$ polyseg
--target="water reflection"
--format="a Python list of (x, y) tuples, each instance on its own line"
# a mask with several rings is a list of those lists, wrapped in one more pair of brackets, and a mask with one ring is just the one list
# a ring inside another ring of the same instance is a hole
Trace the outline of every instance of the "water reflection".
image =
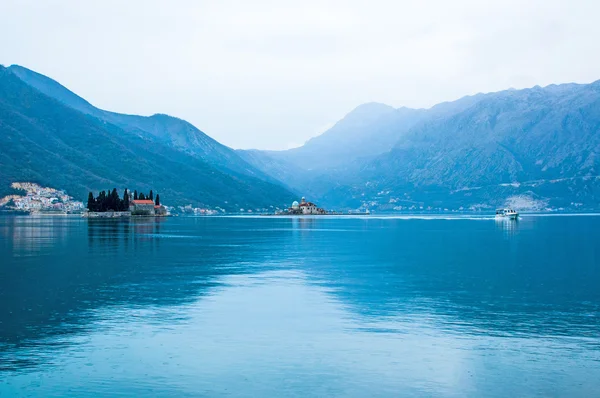
[(518, 219), (514, 220), (501, 218), (499, 219), (495, 219), (496, 228), (503, 232), (505, 238), (509, 239), (513, 237), (518, 231), (520, 221)]
[[(30, 364), (50, 358), (43, 350), (60, 348), (68, 341), (66, 336), (88, 332), (97, 308), (107, 307), (165, 306), (190, 302), (210, 288), (216, 286), (221, 275), (245, 272), (244, 268), (234, 267), (232, 259), (239, 258), (236, 247), (210, 245), (210, 232), (197, 234), (192, 231), (185, 231), (191, 239), (172, 240), (165, 251), (161, 251), (161, 241), (168, 239), (161, 231), (162, 221), (150, 219), (140, 221), (126, 220), (95, 220), (87, 223), (72, 219), (16, 220), (5, 218), (1, 229), (11, 237), (30, 237), (32, 244), (15, 243), (17, 248), (27, 248), (32, 256), (26, 261), (20, 258), (21, 251), (16, 249), (13, 256), (10, 245), (2, 245), (1, 257), (7, 259), (0, 268), (0, 360), (0, 367), (6, 369), (22, 369), (25, 363)], [(40, 232), (28, 235), (21, 232), (33, 223)], [(50, 232), (56, 232), (69, 245), (56, 245), (58, 238)], [(81, 233), (83, 228), (87, 231), (87, 237)], [(55, 344), (58, 338), (62, 344)]]
[(130, 242), (134, 246), (132, 250), (142, 250), (145, 248), (158, 249), (160, 243), (161, 225), (167, 221), (165, 218), (158, 217), (156, 218), (124, 219), (90, 219), (87, 223), (87, 227), (88, 241), (90, 249), (104, 251), (107, 246), (122, 246), (129, 249)]
[(5, 216), (1, 216), (3, 221), (0, 224), (0, 235), (5, 245), (10, 245), (10, 249), (13, 256), (34, 256), (43, 254), (43, 249), (58, 243), (64, 242), (68, 232), (68, 227), (64, 222), (64, 217), (40, 216), (19, 216), (15, 217)]
[[(151, 391), (137, 381), (146, 374), (176, 385), (152, 384), (167, 395), (211, 390), (216, 382), (231, 386), (234, 395), (300, 395), (304, 384), (326, 395), (472, 395), (500, 384), (509, 379), (524, 392), (528, 377), (536, 380), (526, 395), (539, 395), (542, 381), (533, 375), (555, 378), (561, 367), (569, 370), (562, 383), (552, 382), (559, 395), (586, 396), (593, 376), (600, 376), (599, 336), (600, 324), (600, 251), (597, 246), (600, 220), (579, 217), (566, 220), (525, 218), (511, 227), (488, 220), (275, 218), (224, 218), (63, 221), (53, 221), (58, 237), (49, 245), (38, 245), (34, 256), (19, 257), (12, 238), (23, 223), (0, 219), (3, 241), (0, 256), (9, 260), (0, 267), (0, 372), (13, 372), (31, 365), (30, 372), (44, 372), (52, 362), (60, 366), (58, 371), (76, 387), (79, 379), (116, 377), (106, 364), (115, 364), (130, 378), (118, 387), (135, 395)], [(231, 377), (235, 372), (247, 378), (272, 377), (258, 389)], [(83, 360), (97, 365), (97, 377), (80, 368)], [(300, 384), (284, 383), (280, 381), (293, 375)], [(476, 373), (485, 375), (490, 381), (472, 377)]]

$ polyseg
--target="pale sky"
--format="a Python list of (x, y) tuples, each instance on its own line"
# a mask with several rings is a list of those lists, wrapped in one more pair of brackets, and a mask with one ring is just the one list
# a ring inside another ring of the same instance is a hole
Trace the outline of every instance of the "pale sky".
[(70, 0), (0, 0), (0, 64), (19, 64), (54, 78), (96, 106), (116, 112), (146, 115), (164, 113), (183, 118), (219, 141), (234, 148), (283, 149), (298, 145), (323, 131), (361, 103), (376, 101), (395, 106), (425, 107), (473, 93), (569, 82), (586, 83), (600, 79), (600, 2), (596, 0), (454, 0), (286, 1), (112, 0), (92, 1)]

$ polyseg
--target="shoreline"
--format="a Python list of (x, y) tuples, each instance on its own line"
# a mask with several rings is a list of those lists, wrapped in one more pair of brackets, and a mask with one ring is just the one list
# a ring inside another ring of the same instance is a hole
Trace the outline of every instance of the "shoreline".
[(163, 214), (165, 215), (151, 214), (133, 214), (129, 211), (122, 211), (120, 212), (109, 211), (105, 212), (87, 212), (81, 213), (81, 217), (89, 219), (110, 218), (154, 218), (159, 217), (161, 218), (168, 217), (171, 215)]
[(258, 214), (259, 216), (274, 217), (306, 217), (341, 216), (368, 216), (373, 213), (356, 213), (338, 213), (316, 214), (280, 214), (272, 213), (262, 214)]
[[(485, 219), (490, 218), (494, 219), (494, 213), (480, 212), (448, 212), (422, 213), (418, 212), (410, 213), (363, 213), (317, 214), (313, 215), (309, 214), (275, 214), (271, 213), (265, 214), (230, 213), (210, 215), (194, 215), (180, 214), (158, 215), (133, 215), (128, 212), (113, 212), (95, 213), (90, 216), (88, 212), (76, 213), (36, 212), (31, 212), (20, 210), (11, 210), (1, 209), (0, 216), (60, 217), (76, 217), (92, 219), (99, 218), (154, 218), (158, 217), (163, 218), (175, 217), (194, 218), (216, 217), (223, 218), (256, 218), (260, 217), (269, 218), (305, 218), (336, 217), (385, 218), (399, 218), (412, 217), (431, 218), (435, 217), (458, 218), (475, 217)], [(572, 216), (600, 216), (600, 211), (594, 212), (520, 212), (518, 215), (528, 217), (549, 217)]]

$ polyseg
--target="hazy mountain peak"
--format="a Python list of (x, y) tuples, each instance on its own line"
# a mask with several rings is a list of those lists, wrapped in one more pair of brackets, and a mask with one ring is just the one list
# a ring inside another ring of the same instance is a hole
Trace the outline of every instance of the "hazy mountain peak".
[(390, 111), (396, 109), (391, 106), (383, 103), (377, 102), (368, 102), (360, 105), (359, 105), (350, 112), (350, 114), (356, 112), (375, 112), (379, 111), (381, 112)]
[(349, 122), (352, 123), (360, 122), (361, 123), (374, 120), (382, 116), (390, 113), (395, 111), (396, 109), (391, 106), (382, 103), (374, 102), (362, 104), (355, 108), (350, 112), (341, 120), (337, 123)]

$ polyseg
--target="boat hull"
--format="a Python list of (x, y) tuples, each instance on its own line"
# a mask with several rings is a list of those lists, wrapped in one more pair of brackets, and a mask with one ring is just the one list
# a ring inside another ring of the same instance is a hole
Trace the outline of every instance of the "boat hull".
[(518, 218), (518, 214), (507, 214), (505, 215), (496, 215), (496, 219), (501, 220), (515, 220)]

